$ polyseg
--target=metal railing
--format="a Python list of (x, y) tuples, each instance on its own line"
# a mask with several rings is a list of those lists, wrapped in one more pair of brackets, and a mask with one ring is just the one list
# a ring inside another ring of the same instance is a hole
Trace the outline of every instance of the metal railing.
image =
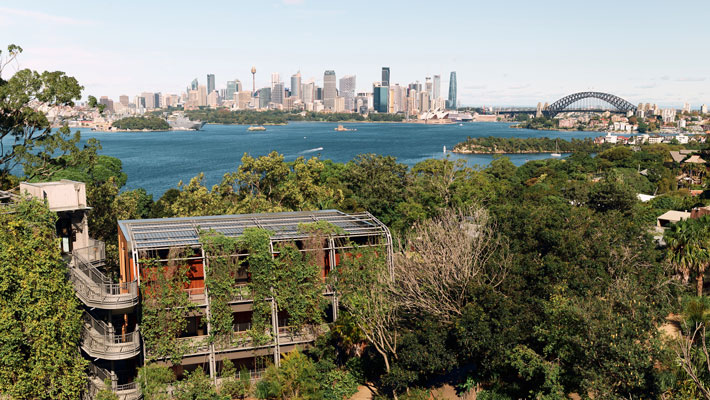
[(99, 367), (93, 363), (89, 361), (88, 372), (89, 377), (87, 391), (84, 398), (88, 400), (95, 398), (99, 391), (108, 388), (105, 383), (109, 381), (111, 385), (109, 389), (116, 394), (119, 400), (136, 400), (144, 398), (143, 397), (136, 381), (124, 384), (118, 384), (118, 377), (116, 373)]
[(88, 306), (105, 309), (121, 309), (135, 306), (138, 302), (138, 285), (137, 280), (130, 282), (115, 283), (97, 267), (103, 264), (105, 252), (102, 242), (94, 241), (93, 245), (86, 248), (75, 249), (72, 253), (72, 261), (69, 268), (69, 277), (73, 284), (78, 297)]
[(84, 351), (92, 357), (110, 360), (119, 360), (134, 357), (140, 353), (140, 337), (137, 327), (135, 331), (127, 333), (115, 333), (112, 327), (101, 321), (96, 320), (88, 314), (84, 314), (84, 324), (82, 332), (82, 339), (81, 346)]

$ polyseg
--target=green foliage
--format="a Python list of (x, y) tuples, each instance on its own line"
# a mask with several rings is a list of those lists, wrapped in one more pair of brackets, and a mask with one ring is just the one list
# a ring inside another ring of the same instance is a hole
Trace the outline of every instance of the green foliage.
[(246, 228), (238, 241), (239, 248), (244, 250), (249, 254), (243, 261), (247, 266), (252, 279), (248, 286), (253, 297), (253, 307), (250, 335), (255, 345), (266, 344), (271, 338), (271, 307), (267, 299), (273, 297), (272, 288), (276, 285), (272, 274), (274, 262), (270, 247), (270, 232), (256, 228)]
[(175, 376), (172, 370), (168, 367), (149, 363), (138, 369), (138, 375), (136, 379), (139, 385), (142, 394), (145, 400), (166, 400), (170, 399), (168, 392), (168, 386), (175, 381)]
[(222, 383), (220, 389), (220, 394), (225, 396), (230, 399), (238, 398), (243, 399), (249, 393), (251, 386), (250, 375), (248, 370), (243, 366), (240, 372), (239, 378), (237, 380), (236, 370), (232, 361), (230, 360), (225, 360), (223, 365), (222, 374)]
[(608, 145), (596, 145), (592, 138), (566, 140), (562, 139), (551, 139), (546, 137), (532, 138), (507, 138), (490, 136), (488, 137), (470, 137), (465, 141), (454, 146), (454, 151), (486, 154), (487, 153), (550, 153), (558, 151), (566, 153), (575, 152), (595, 152), (610, 146)]
[(228, 345), (232, 343), (233, 327), (233, 320), (231, 307), (229, 303), (236, 293), (235, 283), (239, 267), (239, 262), (236, 256), (238, 240), (227, 237), (220, 233), (211, 230), (200, 232), (200, 241), (208, 259), (208, 267), (205, 272), (205, 285), (210, 297), (210, 339), (220, 345)]
[(205, 374), (201, 367), (198, 367), (197, 369), (186, 374), (186, 378), (176, 384), (174, 400), (225, 400), (225, 397), (218, 394), (208, 375)]
[[(141, 334), (144, 340), (146, 357), (149, 361), (161, 358), (167, 358), (175, 364), (179, 364), (183, 356), (189, 347), (187, 342), (182, 341), (178, 338), (187, 327), (187, 318), (196, 307), (190, 300), (188, 293), (184, 290), (189, 281), (187, 272), (190, 266), (179, 263), (166, 265), (155, 259), (140, 259), (143, 276), (140, 289), (142, 298), (141, 319)], [(190, 250), (172, 249), (169, 258), (176, 258), (183, 254), (188, 254)]]
[(162, 118), (153, 116), (147, 116), (143, 117), (125, 117), (112, 123), (112, 127), (119, 130), (140, 130), (163, 131), (169, 130), (170, 127), (166, 120)]
[(357, 382), (348, 372), (337, 369), (320, 372), (314, 362), (304, 354), (296, 350), (285, 355), (279, 368), (272, 365), (267, 369), (262, 380), (257, 383), (255, 390), (256, 397), (260, 399), (309, 399), (340, 400), (351, 397), (357, 390)]
[(79, 397), (85, 386), (85, 362), (78, 352), (82, 322), (81, 318), (82, 312), (71, 284), (67, 279), (67, 266), (61, 255), (55, 232), (56, 215), (50, 211), (46, 205), (36, 200), (23, 200), (0, 211), (0, 302), (0, 392), (11, 398), (58, 399), (73, 399)]
[(104, 389), (99, 390), (95, 397), (95, 400), (119, 400), (119, 399), (118, 395), (114, 393), (111, 389), (111, 381), (107, 379), (104, 383), (105, 385)]

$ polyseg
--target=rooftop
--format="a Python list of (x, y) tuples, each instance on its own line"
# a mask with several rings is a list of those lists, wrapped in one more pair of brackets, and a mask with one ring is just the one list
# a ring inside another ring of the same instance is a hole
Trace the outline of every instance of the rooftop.
[(336, 210), (312, 211), (229, 215), (194, 217), (168, 218), (118, 221), (119, 227), (126, 239), (129, 249), (156, 249), (174, 247), (199, 246), (199, 231), (204, 230), (213, 230), (230, 237), (240, 237), (246, 228), (262, 228), (272, 232), (272, 240), (293, 240), (309, 236), (299, 231), (299, 224), (326, 221), (343, 229), (346, 234), (334, 236), (389, 236), (388, 228), (368, 212), (349, 214)]

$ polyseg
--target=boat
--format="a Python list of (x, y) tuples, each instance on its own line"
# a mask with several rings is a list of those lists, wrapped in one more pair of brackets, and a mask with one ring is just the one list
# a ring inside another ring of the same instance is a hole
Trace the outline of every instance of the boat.
[(266, 131), (266, 128), (263, 126), (249, 126), (251, 127), (247, 128), (247, 131)]
[(336, 131), (341, 132), (355, 131), (358, 129), (346, 128), (342, 125), (337, 125), (339, 126), (333, 129)]
[(167, 120), (168, 124), (172, 130), (200, 130), (205, 124), (205, 122), (197, 120), (196, 122), (191, 120), (181, 112), (177, 112), (168, 116)]
[(445, 145), (444, 147), (443, 145), (443, 153), (445, 154), (447, 150)]
[(556, 139), (556, 149), (554, 153), (551, 153), (551, 156), (554, 157), (561, 157), (561, 156), (560, 152), (559, 154), (558, 143)]

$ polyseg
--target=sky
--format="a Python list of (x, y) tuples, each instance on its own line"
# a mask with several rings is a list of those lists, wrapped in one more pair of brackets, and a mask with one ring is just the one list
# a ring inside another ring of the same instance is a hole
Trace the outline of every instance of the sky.
[(391, 67), (391, 82), (403, 85), (437, 74), (442, 76), (442, 96), (446, 96), (450, 71), (457, 71), (459, 104), (477, 106), (533, 106), (540, 102), (551, 102), (574, 92), (592, 90), (613, 93), (634, 103), (647, 102), (679, 107), (686, 101), (694, 108), (710, 101), (710, 28), (707, 24), (710, 1), (603, 0), (595, 1), (568, 0), (504, 1), (335, 0), (181, 1), (28, 1), (0, 0), (0, 49), (14, 42), (25, 50), (17, 60), (2, 72), (5, 79), (19, 68), (63, 71), (77, 78), (85, 88), (83, 96), (133, 96), (142, 92), (182, 93), (195, 77), (204, 85), (208, 73), (216, 74), (217, 88), (225, 88), (227, 80), (239, 79), (250, 90), (252, 65), (256, 67), (257, 87), (269, 85), (272, 72), (278, 72), (288, 88), (292, 74), (300, 70), (304, 81), (313, 78), (322, 86), (323, 71), (334, 69), (338, 78), (355, 73), (359, 91), (370, 91), (383, 66)]

